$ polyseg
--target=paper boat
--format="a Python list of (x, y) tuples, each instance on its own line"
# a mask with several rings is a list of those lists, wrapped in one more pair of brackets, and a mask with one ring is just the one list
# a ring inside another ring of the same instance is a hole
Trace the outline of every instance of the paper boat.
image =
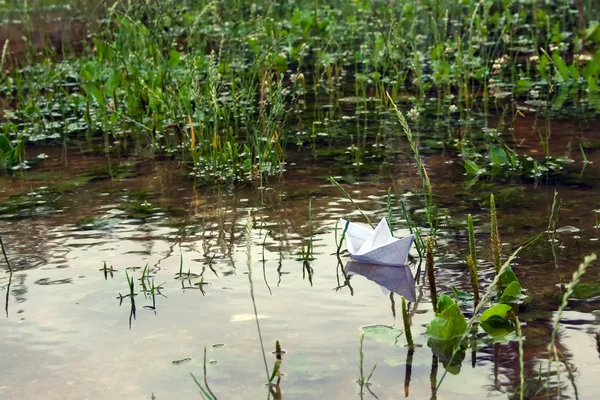
[(392, 234), (385, 218), (382, 219), (374, 230), (367, 227), (340, 219), (340, 225), (343, 232), (348, 222), (348, 227), (346, 231), (345, 236), (348, 251), (353, 260), (365, 263), (389, 266), (403, 266), (407, 265), (409, 252), (414, 240), (414, 235), (410, 235), (402, 238), (395, 238)]
[(345, 269), (348, 275), (360, 275), (380, 285), (386, 294), (393, 292), (404, 297), (408, 302), (416, 302), (416, 294), (414, 277), (411, 269), (407, 266), (402, 267), (392, 266), (387, 266), (368, 264), (350, 261), (346, 264)]

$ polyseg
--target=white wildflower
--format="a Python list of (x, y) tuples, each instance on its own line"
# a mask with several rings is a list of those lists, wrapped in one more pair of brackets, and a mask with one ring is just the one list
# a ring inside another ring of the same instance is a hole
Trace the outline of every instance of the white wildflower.
[(592, 60), (592, 56), (589, 54), (576, 54), (574, 57), (577, 61), (584, 62)]
[(419, 117), (420, 113), (419, 112), (416, 108), (412, 108), (408, 113), (408, 117), (413, 120), (415, 120)]

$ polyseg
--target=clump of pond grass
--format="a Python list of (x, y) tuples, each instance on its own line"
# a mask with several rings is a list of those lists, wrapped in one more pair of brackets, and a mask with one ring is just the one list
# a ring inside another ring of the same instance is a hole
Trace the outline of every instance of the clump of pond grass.
[[(502, 276), (504, 272), (510, 269), (510, 265), (515, 258), (519, 255), (523, 247), (520, 247), (512, 254), (502, 266), (498, 274), (496, 274), (494, 278), (481, 298), (479, 303), (475, 307), (471, 318), (467, 322), (466, 328), (461, 336), (456, 340), (452, 350), (452, 354), (447, 365), (451, 365), (455, 357), (461, 350), (462, 344), (470, 333), (473, 326), (480, 317), (480, 312), (482, 307), (487, 304), (492, 295), (496, 292)], [(448, 370), (446, 369), (434, 390), (432, 396), (436, 394), (443, 382)]]
[(109, 267), (107, 267), (107, 264), (105, 260), (103, 263), (103, 267), (99, 270), (102, 271), (104, 274), (105, 280), (107, 280), (109, 274), (112, 279), (114, 276), (114, 272), (116, 271), (118, 271), (114, 269), (112, 265)]
[(135, 296), (138, 296), (135, 292), (135, 283), (133, 278), (129, 276), (127, 270), (125, 271), (129, 292), (127, 295), (122, 295), (120, 292), (118, 298), (120, 302), (120, 305), (122, 305), (123, 300), (128, 297), (130, 300), (129, 328), (131, 329), (132, 325), (132, 319), (135, 320), (136, 318), (136, 307)]

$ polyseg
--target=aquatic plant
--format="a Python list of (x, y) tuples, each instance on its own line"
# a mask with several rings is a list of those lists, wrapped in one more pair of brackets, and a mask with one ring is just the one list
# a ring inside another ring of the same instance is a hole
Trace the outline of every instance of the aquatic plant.
[(494, 194), (490, 194), (491, 229), (490, 236), (491, 240), (490, 244), (492, 249), (493, 259), (494, 265), (497, 273), (499, 272), (501, 265), (501, 253), (500, 246), (501, 242), (498, 229), (498, 225), (495, 200)]
[(469, 254), (467, 258), (468, 271), (469, 271), (475, 302), (479, 302), (479, 290), (478, 271), (476, 253), (475, 247), (476, 248), (472, 215), (468, 214), (467, 220), (467, 224), (469, 241)]
[(434, 269), (433, 248), (434, 240), (430, 236), (427, 240), (427, 245), (426, 268), (427, 278), (429, 285), (430, 294), (434, 312), (437, 312), (438, 299), (437, 292)]

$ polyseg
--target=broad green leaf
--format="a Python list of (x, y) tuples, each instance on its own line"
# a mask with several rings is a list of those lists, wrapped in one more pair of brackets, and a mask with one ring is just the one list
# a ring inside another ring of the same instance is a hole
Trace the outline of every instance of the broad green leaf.
[(548, 78), (548, 68), (549, 60), (545, 53), (541, 57), (540, 55), (540, 60), (538, 65), (538, 69), (542, 78), (545, 80)]
[(500, 166), (501, 165), (507, 164), (509, 163), (509, 159), (505, 151), (505, 150), (498, 146), (492, 145), (490, 145), (489, 153), (492, 164)]
[(438, 298), (437, 305), (436, 317), (438, 315), (439, 315), (445, 310), (455, 304), (451, 297), (447, 295), (443, 294)]
[(180, 53), (173, 49), (170, 52), (168, 63), (169, 68), (173, 68), (180, 64), (181, 57)]
[(519, 79), (517, 82), (517, 89), (518, 93), (524, 93), (528, 92), (531, 88), (533, 84), (530, 80), (523, 79)]
[(518, 281), (512, 281), (506, 288), (503, 293), (503, 296), (519, 296), (521, 292), (521, 287)]
[(480, 325), (484, 331), (490, 335), (497, 342), (503, 342), (508, 341), (516, 337), (515, 332), (515, 324), (510, 321), (495, 321), (495, 323), (491, 323), (488, 321), (480, 323)]
[(4, 153), (8, 153), (12, 147), (7, 137), (1, 134), (0, 135), (0, 151), (2, 151)]
[(569, 71), (567, 66), (563, 58), (557, 53), (553, 53), (552, 58), (559, 73), (563, 81), (568, 81), (569, 79)]
[(507, 267), (504, 271), (500, 277), (500, 281), (502, 285), (503, 286), (507, 287), (510, 283), (514, 282), (518, 282), (518, 279), (514, 273), (511, 267)]
[(594, 41), (598, 43), (600, 43), (600, 24), (596, 21), (592, 21), (587, 29), (584, 30), (584, 36), (586, 40)]
[(449, 339), (457, 336), (461, 336), (467, 329), (467, 323), (464, 316), (460, 311), (458, 305), (455, 303), (444, 310), (440, 315), (435, 317), (427, 327), (427, 334), (434, 339)]
[(474, 161), (470, 160), (465, 160), (464, 164), (465, 168), (466, 171), (468, 175), (480, 175), (483, 171)]
[(494, 321), (501, 320), (505, 321), (509, 320), (510, 313), (512, 309), (512, 307), (508, 305), (504, 304), (496, 304), (490, 308), (485, 311), (480, 318), (481, 322), (488, 322), (493, 323)]
[(94, 78), (96, 71), (96, 65), (94, 62), (90, 61), (91, 62), (86, 63), (81, 69), (80, 73), (84, 80), (92, 81)]
[(594, 76), (590, 76), (588, 79), (588, 92), (593, 93), (598, 93), (599, 90), (598, 85)]
[(568, 98), (569, 97), (569, 93), (568, 86), (561, 86), (559, 91), (552, 103), (554, 108), (556, 109), (560, 109)]
[(574, 61), (569, 67), (569, 70), (570, 74), (573, 78), (573, 79), (577, 81), (579, 78), (580, 77), (579, 68), (578, 64)]
[(120, 85), (121, 81), (121, 74), (117, 71), (113, 71), (109, 77), (109, 78), (105, 86), (106, 91), (110, 94), (112, 94), (115, 89)]
[(500, 303), (512, 303), (518, 300), (521, 293), (521, 286), (518, 281), (513, 281), (507, 286), (499, 300)]

